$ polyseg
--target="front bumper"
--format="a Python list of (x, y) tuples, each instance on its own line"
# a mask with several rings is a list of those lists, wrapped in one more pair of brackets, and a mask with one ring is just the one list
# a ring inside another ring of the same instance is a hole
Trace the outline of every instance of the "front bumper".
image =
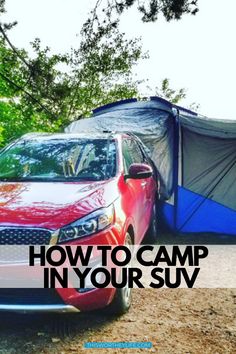
[(60, 305), (56, 304), (46, 305), (45, 304), (41, 305), (28, 305), (4, 304), (0, 305), (0, 311), (17, 312), (22, 313), (26, 313), (33, 312), (31, 313), (40, 312), (61, 313), (66, 313), (79, 312), (79, 309), (71, 305)]
[[(106, 307), (113, 299), (115, 292), (115, 288), (95, 289), (84, 293), (80, 293), (76, 290), (72, 288), (65, 289), (0, 289), (0, 311), (4, 311), (26, 313), (42, 312), (55, 313), (68, 313), (93, 310)], [(32, 296), (24, 296), (22, 293), (26, 291), (31, 293)], [(54, 294), (48, 295), (48, 290), (52, 290)], [(2, 296), (1, 291), (5, 292)], [(22, 290), (20, 295), (19, 290)]]
[[(110, 304), (114, 296), (115, 292), (115, 288), (96, 289), (84, 293), (80, 293), (78, 289), (70, 288), (45, 289), (43, 288), (24, 288), (26, 289), (17, 288), (5, 289), (0, 287), (0, 311), (24, 312), (73, 312), (88, 311), (103, 308)], [(71, 242), (70, 245), (99, 245), (108, 244), (113, 245), (122, 244), (122, 236), (121, 231), (117, 225), (114, 225), (108, 229), (89, 237)], [(4, 274), (9, 274), (10, 277), (18, 272), (20, 280), (21, 275), (29, 279), (32, 287), (33, 285), (34, 279), (38, 279), (37, 268), (32, 267), (29, 273), (27, 265), (16, 262), (9, 262), (9, 265), (4, 265), (3, 270)]]

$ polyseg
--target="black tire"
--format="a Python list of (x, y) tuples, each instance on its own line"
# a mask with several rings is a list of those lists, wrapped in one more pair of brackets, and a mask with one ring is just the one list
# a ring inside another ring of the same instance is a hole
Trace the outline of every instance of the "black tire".
[(157, 224), (157, 201), (156, 198), (153, 206), (151, 218), (150, 222), (149, 227), (146, 234), (144, 239), (145, 243), (151, 244), (155, 244), (156, 243), (158, 238), (157, 233), (158, 229)]
[[(109, 315), (120, 316), (126, 313), (129, 309), (131, 305), (132, 295), (132, 289), (131, 289), (127, 287), (124, 288), (116, 289), (116, 292), (112, 301), (110, 305), (107, 306), (106, 311)], [(127, 231), (125, 241), (125, 245), (130, 246), (133, 244), (132, 239), (129, 233)]]

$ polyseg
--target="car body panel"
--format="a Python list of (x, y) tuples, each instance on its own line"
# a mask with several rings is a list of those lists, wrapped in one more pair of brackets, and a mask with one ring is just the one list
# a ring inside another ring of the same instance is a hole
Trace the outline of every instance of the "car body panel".
[[(44, 228), (55, 231), (99, 209), (113, 204), (115, 213), (114, 223), (104, 230), (91, 235), (67, 242), (71, 245), (123, 245), (127, 231), (132, 229), (133, 242), (137, 245), (141, 243), (148, 228), (157, 191), (157, 183), (155, 176), (141, 179), (129, 179), (125, 174), (122, 152), (122, 139), (128, 135), (122, 134), (117, 134), (113, 136), (117, 143), (117, 172), (116, 176), (107, 180), (91, 182), (0, 182), (0, 227), (15, 227)], [(55, 289), (66, 305), (74, 307), (82, 311), (101, 308), (111, 303), (115, 293), (116, 289), (112, 288), (100, 289), (95, 289), (81, 294), (77, 289), (70, 288), (64, 289)], [(45, 135), (43, 139), (50, 139), (50, 135)], [(65, 135), (59, 134), (60, 139)]]
[(90, 213), (95, 210), (111, 204), (119, 196), (116, 184), (116, 180), (112, 180), (104, 182), (97, 182), (89, 183), (79, 182), (75, 183), (69, 182), (50, 182), (46, 183), (32, 182), (19, 182), (15, 183), (9, 182), (0, 182), (0, 225), (18, 225), (30, 227), (41, 227), (53, 230), (57, 229), (78, 219)]

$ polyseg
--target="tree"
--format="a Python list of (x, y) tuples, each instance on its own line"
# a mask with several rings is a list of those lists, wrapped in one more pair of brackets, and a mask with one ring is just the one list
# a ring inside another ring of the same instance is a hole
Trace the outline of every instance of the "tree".
[[(82, 28), (82, 39), (79, 47), (64, 55), (58, 54), (51, 55), (49, 48), (41, 48), (40, 40), (36, 39), (32, 44), (35, 54), (34, 58), (30, 58), (27, 52), (14, 47), (2, 25), (1, 26), (2, 38), (0, 42), (0, 94), (1, 144), (26, 132), (38, 130), (51, 131), (59, 130), (80, 116), (90, 116), (91, 110), (96, 107), (116, 100), (130, 98), (138, 95), (138, 87), (132, 76), (132, 68), (142, 56), (140, 39), (126, 40), (124, 33), (120, 33), (116, 25), (108, 18), (99, 29), (94, 30), (88, 20)], [(66, 68), (63, 72), (57, 64), (63, 64)]]
[[(154, 91), (154, 94), (158, 96), (167, 100), (176, 105), (180, 103), (185, 99), (187, 95), (186, 90), (185, 88), (175, 89), (171, 88), (170, 85), (170, 81), (168, 78), (164, 78), (166, 79), (163, 79), (160, 85), (160, 87), (156, 87)], [(187, 108), (193, 111), (198, 112), (200, 108), (199, 104), (195, 102), (192, 102)], [(146, 88), (150, 91), (151, 91), (151, 95), (153, 95), (153, 90), (149, 87)]]
[(165, 99), (166, 99), (174, 104), (178, 104), (182, 99), (186, 98), (186, 90), (183, 88), (176, 90), (172, 88), (170, 88), (170, 82), (168, 78), (166, 78), (161, 82), (161, 86), (160, 88), (156, 87), (156, 95)]
[[(15, 21), (12, 23), (2, 23), (2, 26), (4, 30), (8, 30), (10, 29), (18, 23)], [(5, 4), (5, 0), (0, 0), (0, 16), (4, 14), (5, 12), (6, 14)]]
[[(167, 77), (161, 81), (160, 86), (156, 86), (154, 90), (149, 86), (147, 86), (147, 90), (148, 90), (150, 96), (151, 96), (155, 95), (165, 99), (172, 103), (177, 105), (182, 103), (182, 102), (187, 96), (187, 91), (185, 88), (175, 89), (174, 88), (170, 86), (170, 81)], [(185, 108), (197, 112), (199, 111), (200, 107), (199, 103), (193, 102)]]
[[(89, 116), (95, 107), (115, 101), (139, 96), (138, 89), (139, 81), (135, 81), (132, 75), (132, 67), (136, 65), (140, 58), (147, 58), (143, 53), (139, 37), (128, 41), (119, 29), (119, 16), (127, 9), (136, 4), (142, 15), (142, 20), (146, 22), (157, 20), (158, 14), (162, 13), (167, 21), (180, 18), (185, 13), (195, 14), (197, 10), (197, 1), (179, 0), (149, 0), (147, 6), (147, 1), (135, 0), (97, 0), (94, 8), (81, 30), (82, 39), (78, 47), (65, 54), (51, 54), (50, 49), (41, 47), (40, 39), (36, 39), (32, 44), (35, 54), (33, 59), (25, 50), (15, 48), (10, 39), (7, 32), (17, 23), (0, 23), (0, 128), (0, 145), (29, 131), (56, 131), (61, 130), (73, 120), (83, 116)], [(177, 101), (185, 94), (184, 90), (174, 91), (169, 87), (169, 80), (162, 84), (161, 93), (169, 99)], [(0, 15), (5, 12), (5, 0), (0, 0)], [(60, 69), (60, 63), (64, 66), (65, 70)]]
[(97, 0), (95, 7), (93, 12), (96, 13), (100, 6), (105, 14), (109, 17), (116, 12), (119, 16), (120, 15), (133, 6), (137, 5), (137, 8), (141, 14), (143, 22), (155, 22), (158, 18), (159, 14), (163, 15), (167, 21), (173, 20), (177, 20), (181, 19), (182, 15), (186, 14), (190, 14), (195, 15), (198, 11), (198, 0)]

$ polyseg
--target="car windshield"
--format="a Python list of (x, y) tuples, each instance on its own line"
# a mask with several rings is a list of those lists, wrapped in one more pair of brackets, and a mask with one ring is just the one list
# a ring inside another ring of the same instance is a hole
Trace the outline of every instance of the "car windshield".
[(116, 175), (116, 145), (114, 140), (110, 139), (42, 139), (34, 140), (22, 140), (7, 148), (0, 154), (0, 181), (79, 181), (83, 180), (92, 181), (100, 181), (108, 179)]

